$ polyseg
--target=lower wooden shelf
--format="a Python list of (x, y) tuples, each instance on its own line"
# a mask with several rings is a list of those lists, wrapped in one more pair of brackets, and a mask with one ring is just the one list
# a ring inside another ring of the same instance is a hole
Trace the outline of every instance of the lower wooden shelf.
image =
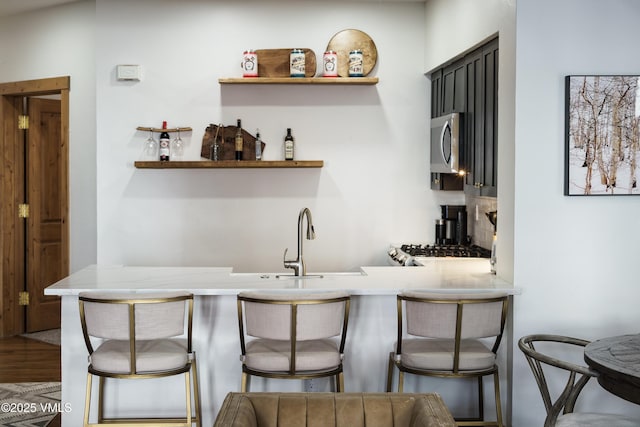
[(323, 167), (324, 162), (320, 160), (268, 161), (263, 160), (259, 161), (251, 160), (244, 161), (226, 160), (221, 161), (201, 160), (199, 161), (134, 161), (134, 167), (141, 169), (196, 169), (219, 168), (319, 168)]

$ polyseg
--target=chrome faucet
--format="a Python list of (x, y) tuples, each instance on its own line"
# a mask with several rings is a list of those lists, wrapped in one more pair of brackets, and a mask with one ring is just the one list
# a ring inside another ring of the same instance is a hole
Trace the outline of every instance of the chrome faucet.
[(284, 268), (293, 268), (295, 276), (306, 276), (306, 268), (303, 257), (303, 247), (302, 228), (303, 220), (306, 214), (307, 220), (307, 231), (306, 236), (307, 240), (311, 240), (315, 239), (315, 233), (310, 210), (307, 208), (303, 208), (300, 212), (298, 218), (298, 245), (297, 258), (294, 260), (287, 260), (286, 256), (288, 248), (284, 250)]

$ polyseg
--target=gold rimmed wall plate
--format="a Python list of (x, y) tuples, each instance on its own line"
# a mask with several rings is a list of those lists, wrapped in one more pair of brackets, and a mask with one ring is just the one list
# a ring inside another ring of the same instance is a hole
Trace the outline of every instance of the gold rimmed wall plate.
[(349, 61), (349, 51), (356, 49), (360, 49), (363, 53), (363, 73), (366, 77), (375, 66), (377, 61), (377, 49), (375, 43), (368, 34), (360, 30), (354, 29), (346, 29), (335, 34), (330, 40), (327, 46), (326, 50), (332, 50), (337, 52), (338, 58), (338, 75), (341, 77), (348, 77)]

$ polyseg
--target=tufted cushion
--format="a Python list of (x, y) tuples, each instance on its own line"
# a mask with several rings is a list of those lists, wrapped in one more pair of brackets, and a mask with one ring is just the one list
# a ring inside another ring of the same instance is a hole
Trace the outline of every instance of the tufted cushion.
[[(256, 370), (273, 372), (276, 371), (288, 371), (290, 367), (290, 355), (291, 343), (286, 341), (261, 339), (257, 339), (248, 343), (246, 349), (246, 354), (244, 360), (246, 366)], [(301, 371), (310, 371), (327, 370), (335, 368), (339, 366), (341, 362), (341, 357), (337, 343), (329, 339), (319, 340), (298, 342), (296, 352), (296, 370)]]
[(375, 393), (229, 393), (225, 399), (213, 427), (378, 427), (455, 427), (455, 422), (439, 395), (434, 393), (418, 394)]
[[(150, 341), (138, 341), (136, 347), (136, 365), (137, 373), (142, 373), (154, 371), (166, 371), (183, 367), (188, 363), (187, 345), (186, 340), (178, 339), (165, 339)], [(90, 357), (91, 364), (94, 369), (105, 372), (130, 374), (129, 340), (107, 340), (96, 349)]]
[[(430, 339), (405, 339), (402, 343), (402, 350), (401, 361), (404, 366), (421, 369), (450, 371), (453, 369), (454, 353), (454, 340)], [(459, 370), (463, 371), (490, 369), (495, 363), (496, 355), (481, 342), (476, 340), (462, 340), (460, 352)]]

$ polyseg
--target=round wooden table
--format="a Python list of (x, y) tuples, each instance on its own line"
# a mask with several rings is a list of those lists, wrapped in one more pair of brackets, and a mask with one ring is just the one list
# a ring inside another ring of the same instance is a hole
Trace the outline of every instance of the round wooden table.
[(640, 404), (640, 334), (610, 337), (594, 341), (585, 347), (584, 360), (591, 368), (599, 373), (598, 381), (601, 386), (610, 392), (630, 402)]

